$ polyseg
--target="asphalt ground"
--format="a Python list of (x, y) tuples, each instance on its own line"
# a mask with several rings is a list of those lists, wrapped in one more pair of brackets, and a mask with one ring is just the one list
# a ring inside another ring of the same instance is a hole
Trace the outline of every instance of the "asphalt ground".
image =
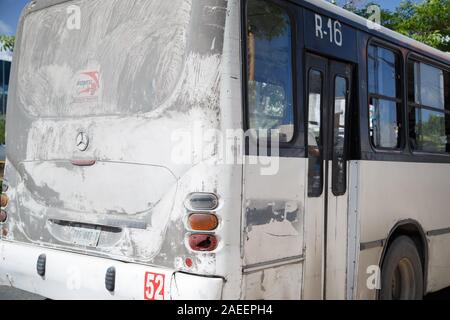
[[(8, 287), (0, 287), (0, 300), (6, 301), (9, 300), (45, 300), (45, 298), (40, 296), (35, 295), (16, 289)], [(450, 287), (435, 293), (427, 295), (424, 300), (450, 300)]]

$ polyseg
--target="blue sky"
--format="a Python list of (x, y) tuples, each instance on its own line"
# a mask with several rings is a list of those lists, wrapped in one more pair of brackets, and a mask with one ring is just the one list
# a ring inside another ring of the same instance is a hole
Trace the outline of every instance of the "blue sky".
[[(17, 26), (17, 22), (19, 18), (21, 11), (25, 5), (30, 0), (0, 0), (0, 34), (13, 35), (15, 34)], [(400, 2), (400, 0), (374, 0), (383, 8), (390, 9), (394, 9)], [(343, 4), (348, 0), (337, 0), (338, 4)], [(363, 0), (354, 0), (360, 3), (364, 3), (369, 1)], [(166, 1), (168, 0), (161, 0)]]
[(0, 34), (7, 35), (14, 35), (16, 31), (17, 26), (17, 22), (19, 18), (21, 11), (26, 4), (30, 0), (0, 0)]
[[(370, 2), (374, 2), (380, 5), (381, 8), (391, 10), (395, 9), (399, 4), (400, 4), (401, 0), (375, 0), (371, 1), (365, 0), (354, 0), (355, 3), (361, 4), (365, 4)], [(340, 6), (341, 5), (345, 3), (350, 1), (348, 0), (337, 0), (337, 2)]]

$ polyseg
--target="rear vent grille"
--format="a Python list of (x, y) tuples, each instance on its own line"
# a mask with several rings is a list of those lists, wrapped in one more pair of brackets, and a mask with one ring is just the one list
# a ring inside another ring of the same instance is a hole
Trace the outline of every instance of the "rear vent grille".
[(46, 273), (46, 256), (45, 254), (41, 254), (38, 259), (37, 262), (37, 272), (39, 276), (44, 277)]
[(105, 280), (105, 285), (106, 289), (110, 292), (114, 292), (115, 291), (115, 287), (116, 271), (114, 267), (110, 267), (107, 271), (106, 273)]

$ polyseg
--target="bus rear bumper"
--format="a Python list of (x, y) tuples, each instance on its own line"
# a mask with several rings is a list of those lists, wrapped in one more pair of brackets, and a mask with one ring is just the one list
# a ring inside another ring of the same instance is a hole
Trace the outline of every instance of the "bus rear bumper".
[[(127, 263), (114, 260), (73, 253), (41, 247), (15, 243), (0, 240), (0, 285), (10, 286), (52, 299), (66, 299), (71, 300), (90, 299), (101, 300), (105, 299), (166, 300), (176, 300), (180, 299), (189, 300), (216, 300), (221, 299), (223, 284), (223, 278), (204, 277), (177, 272), (169, 269), (159, 268), (133, 263)], [(110, 292), (106, 287), (106, 274), (112, 267), (115, 271), (114, 291)], [(37, 268), (38, 258), (45, 254), (45, 275), (41, 277), (38, 273)]]

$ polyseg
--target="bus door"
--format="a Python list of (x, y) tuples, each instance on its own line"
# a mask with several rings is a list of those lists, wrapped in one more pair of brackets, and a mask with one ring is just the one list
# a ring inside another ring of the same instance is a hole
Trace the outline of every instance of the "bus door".
[(309, 277), (311, 285), (315, 284), (315, 290), (310, 290), (311, 298), (315, 298), (319, 295), (326, 299), (344, 299), (346, 295), (347, 249), (347, 230), (348, 174), (347, 159), (348, 111), (350, 96), (352, 65), (332, 60), (312, 54), (307, 54), (306, 61), (306, 69), (308, 124), (307, 134), (308, 156), (308, 198), (306, 202), (306, 228), (311, 227), (311, 234), (307, 240), (307, 250), (313, 251), (306, 257), (312, 260), (308, 266), (313, 275)]

